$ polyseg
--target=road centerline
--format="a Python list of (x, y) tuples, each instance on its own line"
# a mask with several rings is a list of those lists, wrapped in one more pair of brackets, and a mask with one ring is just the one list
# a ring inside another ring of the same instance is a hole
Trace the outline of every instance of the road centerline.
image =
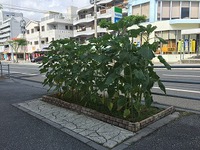
[(179, 77), (189, 77), (196, 78), (200, 78), (200, 76), (194, 75), (182, 75), (168, 74), (163, 74), (161, 75), (166, 76)]
[[(191, 93), (195, 93), (200, 94), (200, 91), (188, 90), (180, 89), (170, 88), (166, 88), (166, 90), (173, 91), (186, 92)], [(155, 89), (159, 89), (159, 87), (152, 87)]]

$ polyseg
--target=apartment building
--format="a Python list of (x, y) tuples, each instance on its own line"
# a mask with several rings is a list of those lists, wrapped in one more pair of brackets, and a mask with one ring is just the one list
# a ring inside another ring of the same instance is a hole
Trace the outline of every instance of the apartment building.
[[(200, 0), (192, 0), (188, 1), (184, 0), (133, 0), (129, 2), (129, 6), (128, 15), (145, 15), (147, 19), (147, 23), (151, 23), (153, 25), (157, 26), (157, 28), (151, 36), (153, 40), (156, 35), (166, 40), (169, 44), (163, 44), (158, 52), (164, 54), (170, 53), (169, 54), (187, 53), (189, 54), (194, 53), (198, 53), (199, 49), (200, 41), (199, 43), (200, 35)], [(136, 42), (141, 42), (139, 37)]]
[[(100, 28), (98, 25), (98, 24), (102, 19), (106, 19), (109, 21), (113, 22), (113, 23), (118, 21), (118, 20), (122, 18), (123, 15), (127, 15), (128, 11), (127, 7), (128, 3), (128, 0), (99, 0), (101, 1), (97, 1), (97, 36), (100, 36), (107, 32), (106, 29)], [(94, 15), (95, 15), (94, 9), (93, 0), (90, 0), (91, 4), (91, 5), (77, 9), (77, 16), (74, 20), (73, 24), (75, 28), (74, 33), (74, 37), (78, 39), (81, 43), (83, 43), (88, 39), (92, 37), (94, 37), (95, 33)]]
[(77, 8), (72, 6), (68, 8), (67, 9), (67, 13), (65, 14), (61, 14), (63, 13), (48, 11), (50, 12), (45, 13), (43, 18), (41, 18), (41, 21), (33, 21), (31, 20), (26, 26), (26, 38), (28, 42), (27, 49), (28, 49), (28, 53), (35, 53), (43, 51), (45, 51), (45, 48), (47, 48), (51, 42), (52, 41), (60, 39), (68, 38), (73, 37), (73, 16), (77, 14), (76, 13)]
[[(24, 18), (22, 13), (9, 12), (7, 11), (0, 10), (0, 59), (4, 59), (9, 60), (11, 59), (11, 54), (13, 54), (12, 49), (7, 43), (6, 45), (6, 41), (10, 39), (15, 38), (20, 34), (21, 34), (23, 29), (22, 28), (22, 22), (26, 22), (27, 20), (28, 19)], [(19, 57), (23, 57), (22, 55), (22, 51), (19, 51)]]

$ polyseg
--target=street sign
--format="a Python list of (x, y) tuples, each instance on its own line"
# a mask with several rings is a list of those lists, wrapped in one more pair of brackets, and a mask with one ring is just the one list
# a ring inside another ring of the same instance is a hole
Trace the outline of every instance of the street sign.
[(118, 22), (122, 17), (122, 9), (118, 7), (114, 7), (114, 23)]

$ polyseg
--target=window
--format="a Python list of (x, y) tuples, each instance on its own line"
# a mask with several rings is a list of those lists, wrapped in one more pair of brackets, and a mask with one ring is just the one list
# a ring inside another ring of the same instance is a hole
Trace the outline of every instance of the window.
[(46, 42), (48, 42), (48, 36), (46, 39)]
[(135, 15), (141, 15), (141, 9), (140, 5), (135, 5), (137, 6), (133, 6), (132, 11), (133, 9), (132, 14)]
[(169, 20), (170, 18), (170, 2), (168, 1), (163, 1), (162, 4), (162, 20)]
[(34, 33), (34, 29), (31, 29), (31, 33)]
[(141, 15), (143, 15), (147, 17), (148, 18), (146, 18), (148, 22), (149, 20), (149, 3), (145, 3), (141, 5)]
[(160, 5), (160, 1), (158, 1), (157, 14), (157, 19), (159, 22), (160, 18), (160, 14), (161, 16), (160, 11), (160, 7), (161, 9)]
[(181, 9), (181, 16), (182, 20), (184, 18), (189, 18), (189, 8), (184, 7), (182, 8)]
[(179, 19), (180, 17), (180, 2), (174, 1), (172, 3), (172, 9), (171, 14), (172, 12), (171, 16), (171, 19)]
[(52, 41), (54, 41), (54, 38), (52, 38)]
[(181, 12), (181, 16), (182, 20), (184, 18), (189, 18), (189, 2), (187, 1), (183, 2), (182, 3)]
[(170, 32), (166, 31), (163, 31), (162, 33), (162, 37), (164, 40), (168, 40), (169, 38), (169, 34), (168, 33)]
[(199, 2), (196, 2), (192, 1), (191, 4), (191, 13), (190, 18), (193, 19), (198, 19), (199, 18), (199, 14), (198, 16), (199, 12), (198, 14), (199, 10)]
[(44, 44), (45, 42), (46, 41), (41, 41), (41, 44)]
[(65, 26), (65, 29), (68, 30), (70, 28), (67, 26)]
[(36, 31), (40, 31), (40, 28), (38, 27), (37, 26)]
[(27, 34), (29, 34), (29, 30), (27, 30)]
[(73, 26), (70, 26), (70, 30), (73, 30)]
[(38, 41), (34, 41), (34, 45), (38, 45)]
[(176, 39), (176, 31), (175, 30), (171, 30), (170, 32), (169, 30), (169, 39)]
[(42, 27), (42, 31), (45, 31), (45, 27), (43, 25)]

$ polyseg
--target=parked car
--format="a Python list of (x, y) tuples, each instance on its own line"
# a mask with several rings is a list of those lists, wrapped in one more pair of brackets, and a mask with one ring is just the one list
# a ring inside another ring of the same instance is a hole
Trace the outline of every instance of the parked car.
[(34, 58), (30, 61), (33, 62), (41, 63), (44, 57), (45, 56), (40, 56), (36, 58)]

